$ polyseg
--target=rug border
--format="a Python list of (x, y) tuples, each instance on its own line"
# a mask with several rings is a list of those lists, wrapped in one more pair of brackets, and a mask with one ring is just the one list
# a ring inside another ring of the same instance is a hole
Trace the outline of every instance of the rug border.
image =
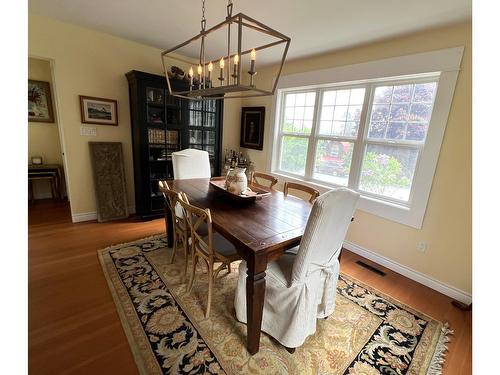
[[(401, 301), (374, 287), (370, 286), (350, 275), (343, 272), (339, 273), (351, 281), (356, 283), (373, 293), (377, 295), (381, 295), (389, 301), (401, 308), (401, 304), (408, 311), (417, 316), (422, 317), (429, 321), (429, 324), (437, 324), (436, 329), (430, 340), (432, 344), (436, 345), (435, 349), (424, 358), (419, 366), (424, 365), (426, 370), (423, 373), (428, 374), (441, 374), (442, 368), (444, 366), (447, 348), (447, 345), (451, 340), (450, 336), (453, 335), (453, 330), (449, 329), (449, 322), (443, 322), (421, 311), (418, 311), (408, 304)], [(413, 359), (409, 366), (407, 374), (414, 374), (416, 364), (413, 357)], [(415, 355), (420, 354), (423, 349), (419, 350), (418, 344), (415, 350)], [(422, 338), (424, 338), (425, 333), (429, 331), (425, 330)], [(418, 374), (423, 372), (419, 371)]]
[(188, 314), (188, 309), (184, 306), (182, 302), (180, 302), (180, 297), (172, 290), (170, 288), (167, 282), (164, 278), (162, 274), (158, 269), (155, 263), (150, 260), (147, 252), (145, 255), (148, 260), (150, 264), (163, 282), (166, 286), (169, 292), (180, 307), (191, 323), (196, 329), (198, 333), (205, 343), (209, 349), (210, 349), (221, 365), (222, 368), (226, 374), (231, 375), (234, 373), (227, 371), (231, 366), (227, 365), (225, 361), (220, 359), (221, 357), (217, 350), (214, 349), (202, 335), (199, 325), (193, 317)]
[[(109, 273), (109, 271), (105, 263), (104, 257), (107, 255), (111, 258), (109, 254), (110, 251), (120, 247), (134, 243), (138, 241), (153, 239), (157, 239), (163, 236), (165, 234), (159, 234), (151, 236), (145, 237), (123, 243), (115, 244), (102, 249), (97, 250), (97, 253), (100, 264), (110, 292), (112, 296), (122, 327), (127, 338), (128, 343), (140, 374), (143, 375), (149, 375), (151, 374), (146, 368), (144, 357), (137, 343), (137, 340), (129, 324), (126, 314), (121, 305), (122, 301), (116, 292), (115, 287)], [(157, 369), (156, 368), (158, 374), (162, 374), (162, 371), (158, 369), (159, 363), (155, 361)], [(154, 353), (150, 353), (155, 357)], [(125, 289), (127, 288), (122, 284)]]

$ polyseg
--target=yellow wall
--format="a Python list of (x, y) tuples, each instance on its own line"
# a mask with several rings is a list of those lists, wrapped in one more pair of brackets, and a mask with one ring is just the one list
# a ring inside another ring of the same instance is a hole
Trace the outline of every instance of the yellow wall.
[[(122, 141), (129, 207), (134, 205), (134, 191), (128, 85), (124, 74), (131, 70), (139, 70), (162, 75), (162, 69), (159, 49), (137, 43), (92, 30), (65, 23), (41, 16), (29, 14), (29, 55), (54, 60), (54, 78), (59, 116), (58, 121), (62, 131), (63, 143), (65, 149), (66, 165), (72, 214), (75, 215), (96, 212), (96, 208), (88, 145), (88, 141)], [(119, 126), (89, 125), (97, 129), (97, 137), (80, 136), (80, 118), (79, 95), (96, 96), (118, 100), (118, 112)], [(239, 126), (235, 129), (231, 126), (237, 116), (236, 103), (226, 105), (223, 140), (223, 147), (235, 148), (237, 143), (232, 144), (239, 135)], [(174, 64), (182, 66), (177, 60)]]
[[(471, 135), (472, 131), (471, 108), (471, 75), (472, 63), (471, 58), (472, 40), (470, 22), (404, 36), (398, 38), (370, 44), (286, 63), (283, 74), (291, 74), (359, 63), (422, 52), (458, 46), (465, 46), (464, 54), (452, 105), (422, 229), (418, 230), (359, 210), (356, 213), (356, 219), (351, 225), (347, 236), (347, 240), (381, 255), (468, 293), (472, 292), (471, 259), (471, 220)], [(266, 106), (264, 151), (247, 150), (257, 170), (266, 170), (270, 147), (273, 140), (270, 134), (270, 126), (272, 97), (245, 99), (242, 106)], [(428, 247), (425, 253), (416, 252), (416, 244), (420, 241), (427, 241)], [(264, 70), (258, 74), (259, 79), (271, 79), (271, 75)]]
[[(57, 119), (54, 115), (54, 123), (36, 122), (28, 122), (28, 163), (33, 156), (41, 156), (44, 164), (62, 164), (61, 150), (57, 123)], [(52, 101), (54, 104), (53, 84), (50, 63), (50, 61), (33, 58), (28, 58), (28, 78), (30, 79), (49, 82), (51, 91)], [(41, 181), (34, 182), (34, 193), (36, 198), (46, 197), (50, 196), (50, 185)]]

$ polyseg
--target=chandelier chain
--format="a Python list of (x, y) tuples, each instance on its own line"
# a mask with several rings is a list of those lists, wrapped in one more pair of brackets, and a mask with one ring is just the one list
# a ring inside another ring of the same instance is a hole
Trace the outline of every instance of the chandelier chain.
[(205, 0), (202, 0), (202, 10), (201, 27), (201, 31), (204, 32), (206, 28), (205, 8)]

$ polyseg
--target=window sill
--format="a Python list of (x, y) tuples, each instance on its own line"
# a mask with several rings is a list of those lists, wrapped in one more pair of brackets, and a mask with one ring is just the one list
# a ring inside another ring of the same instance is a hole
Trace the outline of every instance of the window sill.
[[(391, 202), (365, 195), (360, 191), (361, 196), (356, 209), (358, 209), (386, 219), (392, 221), (418, 229), (421, 229), (422, 225), (424, 212), (422, 212), (411, 206), (410, 207)], [(274, 171), (270, 174), (280, 178), (281, 182), (289, 181), (290, 182), (296, 182), (304, 184), (314, 188), (323, 193), (339, 186), (329, 185), (324, 185), (314, 181), (305, 180), (285, 174), (280, 171)]]

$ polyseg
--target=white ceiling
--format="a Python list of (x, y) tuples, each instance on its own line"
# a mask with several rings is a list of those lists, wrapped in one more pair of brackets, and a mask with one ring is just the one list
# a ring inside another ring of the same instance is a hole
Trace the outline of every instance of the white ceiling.
[[(406, 33), (471, 19), (473, 0), (310, 0), (233, 0), (234, 6), (233, 14), (242, 12), (253, 18), (290, 37), (292, 41), (288, 55), (289, 59), (293, 59), (387, 38)], [(29, 11), (111, 34), (163, 49), (168, 49), (200, 32), (201, 0), (29, 0)], [(227, 0), (206, 0), (207, 28), (223, 21), (226, 15)], [(275, 54), (269, 61), (279, 59), (279, 54)]]

